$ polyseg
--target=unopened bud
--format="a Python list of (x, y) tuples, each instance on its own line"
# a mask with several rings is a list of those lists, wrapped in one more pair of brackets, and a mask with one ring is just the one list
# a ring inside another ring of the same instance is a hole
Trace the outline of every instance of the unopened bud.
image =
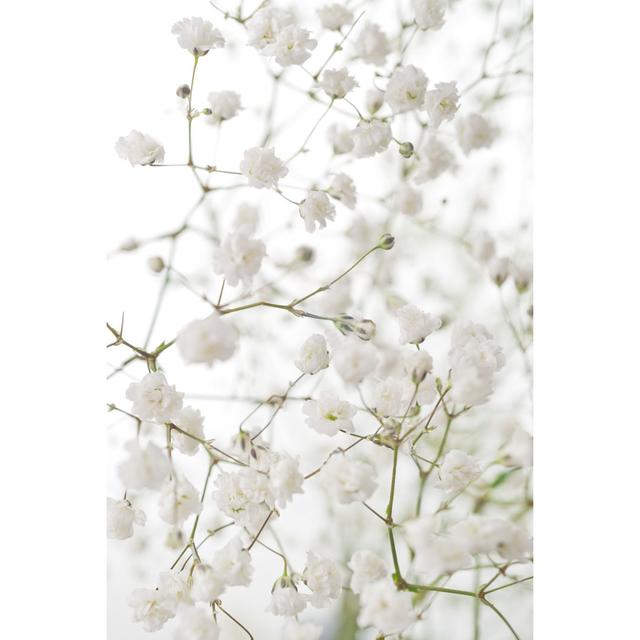
[(155, 273), (161, 273), (165, 267), (165, 263), (162, 257), (158, 256), (153, 256), (148, 259), (148, 265), (151, 270)]
[(509, 274), (510, 268), (510, 261), (507, 257), (499, 258), (496, 257), (491, 260), (488, 266), (488, 269), (490, 277), (497, 286), (501, 286), (506, 280)]
[(399, 151), (400, 155), (407, 159), (412, 157), (414, 153), (414, 145), (410, 142), (404, 142), (399, 145)]
[(338, 316), (334, 319), (334, 324), (337, 329), (344, 335), (348, 333), (353, 332), (355, 327), (355, 317), (343, 313)]
[(376, 325), (372, 320), (366, 319), (356, 323), (354, 329), (357, 336), (361, 339), (365, 341), (371, 340), (374, 336), (376, 331)]
[(311, 247), (305, 246), (300, 246), (296, 251), (296, 260), (305, 263), (311, 262), (314, 257), (314, 251)]
[(381, 237), (379, 242), (378, 247), (384, 250), (389, 250), (393, 248), (395, 244), (395, 239), (392, 235), (387, 233), (382, 236)]
[(203, 115), (207, 115), (208, 116), (213, 114), (211, 113), (213, 113), (211, 108), (205, 108), (201, 110), (201, 114)]
[(187, 84), (183, 84), (178, 87), (176, 91), (176, 95), (180, 98), (184, 99), (188, 98), (191, 92), (190, 88)]
[(138, 241), (134, 238), (129, 238), (122, 243), (119, 248), (120, 251), (132, 251), (136, 250), (139, 246)]

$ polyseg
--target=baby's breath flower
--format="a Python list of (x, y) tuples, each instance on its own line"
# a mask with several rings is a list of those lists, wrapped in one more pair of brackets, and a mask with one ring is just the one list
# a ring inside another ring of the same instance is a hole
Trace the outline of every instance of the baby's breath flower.
[(224, 47), (225, 41), (219, 30), (214, 28), (211, 22), (206, 21), (199, 17), (193, 17), (191, 18), (185, 18), (175, 24), (172, 28), (172, 33), (177, 36), (178, 43), (182, 48), (198, 56), (206, 55), (210, 49)]

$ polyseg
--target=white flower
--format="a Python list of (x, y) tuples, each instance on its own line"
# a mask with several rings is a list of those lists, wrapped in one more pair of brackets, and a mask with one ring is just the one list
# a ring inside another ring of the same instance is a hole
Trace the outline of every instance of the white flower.
[(215, 481), (216, 490), (213, 494), (214, 500), (221, 511), (233, 519), (239, 526), (246, 527), (251, 531), (257, 531), (264, 522), (274, 505), (274, 500), (267, 476), (252, 468), (246, 468), (234, 473), (222, 472)]
[(327, 128), (327, 138), (332, 147), (333, 151), (336, 155), (341, 154), (348, 153), (354, 149), (354, 139), (350, 130), (345, 125), (334, 123)]
[(473, 559), (469, 554), (465, 545), (455, 537), (451, 536), (429, 535), (417, 550), (414, 562), (415, 568), (418, 572), (428, 574), (435, 577), (442, 574), (450, 574), (462, 569), (472, 567)]
[(327, 220), (333, 220), (335, 216), (335, 207), (330, 201), (326, 193), (319, 191), (310, 191), (306, 199), (299, 205), (299, 213), (305, 224), (306, 231), (312, 233), (318, 228), (325, 228)]
[(338, 31), (344, 26), (350, 24), (353, 20), (354, 15), (348, 8), (336, 3), (332, 3), (317, 10), (317, 13), (324, 28), (331, 30)]
[(244, 548), (240, 537), (235, 537), (215, 553), (211, 565), (215, 574), (221, 579), (226, 586), (248, 586), (250, 583), (253, 572), (250, 553)]
[(121, 137), (116, 141), (115, 149), (119, 157), (129, 161), (132, 166), (139, 165), (147, 165), (164, 161), (164, 147), (152, 137), (133, 129), (126, 137)]
[(199, 411), (190, 407), (183, 407), (175, 420), (176, 426), (186, 433), (182, 433), (176, 430), (172, 431), (172, 443), (178, 450), (187, 455), (193, 455), (197, 452), (200, 442), (186, 434), (189, 434), (204, 441), (203, 421), (204, 419)]
[(300, 623), (292, 619), (285, 624), (283, 632), (282, 640), (319, 640), (322, 633), (322, 627), (311, 623)]
[(453, 449), (446, 454), (438, 470), (439, 480), (437, 486), (447, 493), (453, 493), (464, 490), (467, 486), (480, 477), (482, 470), (480, 463), (473, 457), (460, 450)]
[(158, 591), (161, 593), (163, 600), (167, 605), (175, 610), (181, 605), (189, 605), (193, 604), (189, 594), (189, 588), (186, 580), (186, 576), (182, 576), (178, 571), (171, 570), (163, 572), (159, 575), (158, 586)]
[(445, 172), (450, 170), (453, 174), (457, 169), (457, 164), (455, 154), (440, 140), (435, 136), (430, 138), (424, 146), (421, 156), (421, 160), (414, 176), (414, 180), (416, 184), (422, 184), (430, 180), (435, 179)]
[(407, 387), (406, 382), (396, 377), (388, 377), (376, 385), (373, 396), (373, 404), (378, 414), (385, 417), (394, 416), (398, 417), (403, 415), (407, 408), (408, 401), (404, 401), (405, 392)]
[(382, 635), (399, 633), (414, 622), (416, 617), (413, 611), (411, 593), (404, 591), (398, 591), (390, 580), (381, 580), (365, 586), (360, 596), (360, 611), (357, 621), (359, 627), (363, 628), (371, 626), (378, 630)]
[(407, 543), (416, 553), (424, 549), (432, 535), (438, 532), (440, 525), (440, 519), (438, 516), (424, 515), (411, 520), (403, 524), (402, 527)]
[(468, 406), (481, 404), (487, 401), (493, 390), (493, 375), (505, 365), (505, 359), (500, 347), (494, 343), (492, 335), (482, 325), (470, 323), (462, 323), (455, 327), (452, 335), (451, 348), (449, 352), (449, 359), (452, 372), (451, 377), (452, 390), (449, 395), (452, 400)]
[(284, 27), (292, 24), (294, 19), (293, 15), (288, 11), (276, 8), (268, 7), (257, 12), (246, 24), (249, 37), (248, 44), (258, 49), (265, 55), (273, 55), (276, 40), (280, 32)]
[(403, 183), (392, 195), (390, 201), (391, 208), (409, 216), (415, 215), (421, 211), (423, 206), (423, 199), (420, 191), (411, 187), (409, 184)]
[(338, 454), (331, 457), (324, 467), (321, 473), (322, 480), (326, 490), (342, 504), (365, 501), (372, 495), (376, 488), (375, 471), (370, 464), (351, 459), (342, 454)]
[(356, 55), (361, 58), (364, 62), (379, 66), (384, 64), (387, 56), (391, 49), (389, 41), (385, 33), (381, 31), (378, 25), (373, 23), (368, 23), (362, 30), (355, 42), (355, 47)]
[(295, 365), (301, 372), (312, 375), (329, 366), (330, 358), (325, 338), (319, 334), (314, 334), (305, 341), (300, 350), (298, 358), (295, 361)]
[(193, 570), (192, 577), (190, 595), (194, 601), (210, 602), (218, 598), (224, 590), (225, 585), (223, 581), (223, 577), (211, 565), (198, 562)]
[(154, 420), (161, 423), (171, 420), (182, 407), (183, 394), (176, 391), (175, 386), (169, 386), (162, 372), (153, 372), (148, 374), (138, 383), (131, 383), (126, 392), (126, 398), (132, 401), (132, 411), (135, 415), (144, 420)]
[(169, 524), (178, 525), (183, 523), (190, 515), (201, 513), (202, 507), (199, 494), (193, 485), (185, 478), (178, 478), (172, 477), (166, 481), (160, 493), (159, 508), (159, 515), (161, 519)]
[(397, 311), (397, 316), (400, 328), (400, 335), (399, 340), (400, 344), (420, 344), (434, 331), (440, 328), (442, 324), (441, 319), (423, 311), (411, 304), (407, 304)]
[(505, 282), (509, 275), (510, 271), (510, 259), (507, 257), (498, 257), (496, 256), (491, 259), (488, 264), (488, 272), (491, 279), (496, 285), (500, 286)]
[(360, 121), (356, 128), (351, 131), (351, 135), (354, 143), (353, 150), (353, 155), (358, 158), (368, 157), (373, 156), (387, 149), (392, 137), (391, 127), (386, 123), (379, 120), (373, 120), (369, 122), (365, 121)]
[(129, 458), (120, 464), (118, 468), (119, 477), (125, 488), (138, 490), (145, 488), (154, 490), (160, 488), (170, 470), (170, 465), (164, 453), (158, 446), (150, 441), (143, 450), (136, 439), (128, 442), (125, 446), (129, 453)]
[(322, 607), (327, 605), (330, 601), (338, 598), (341, 593), (343, 574), (341, 567), (331, 559), (318, 556), (310, 550), (307, 554), (307, 562), (302, 576), (305, 583), (312, 592), (310, 603), (317, 607)]
[(446, 83), (438, 83), (433, 90), (427, 91), (425, 99), (425, 105), (429, 118), (429, 126), (435, 129), (438, 128), (443, 121), (449, 121), (453, 119), (459, 108), (459, 96), (455, 82), (450, 82)]
[(497, 132), (487, 121), (484, 117), (478, 114), (473, 113), (457, 121), (457, 136), (459, 144), (466, 156), (473, 150), (488, 147), (492, 144), (497, 134)]
[(393, 113), (399, 113), (420, 108), (425, 100), (426, 89), (428, 81), (426, 76), (422, 70), (412, 65), (402, 67), (398, 67), (393, 73), (389, 80), (385, 94), (385, 99), (392, 109)]
[(287, 454), (278, 454), (276, 459), (271, 465), (269, 471), (269, 479), (272, 492), (277, 504), (280, 508), (284, 508), (291, 499), (294, 494), (302, 493), (302, 486), (304, 478), (299, 469), (299, 460)]
[(336, 370), (346, 383), (359, 384), (368, 375), (374, 371), (378, 363), (378, 358), (375, 347), (370, 343), (364, 342), (353, 336), (344, 340), (339, 349), (334, 350), (333, 363)]
[(358, 409), (348, 402), (340, 400), (336, 395), (327, 392), (323, 392), (320, 396), (318, 400), (307, 400), (303, 406), (303, 413), (307, 416), (306, 421), (307, 425), (320, 433), (330, 436), (336, 435), (340, 430), (353, 431), (353, 424), (351, 419), (355, 416)]
[(142, 623), (144, 630), (149, 632), (156, 631), (162, 628), (167, 621), (175, 616), (175, 608), (165, 601), (161, 592), (154, 590), (142, 588), (137, 588), (131, 594), (128, 603), (129, 606), (133, 608), (133, 621)]
[(219, 30), (214, 28), (210, 22), (198, 17), (191, 18), (185, 18), (174, 24), (171, 31), (177, 37), (178, 43), (182, 48), (196, 55), (204, 55), (211, 49), (223, 47), (226, 42)]
[(495, 254), (495, 242), (485, 229), (473, 239), (472, 246), (472, 253), (476, 259), (482, 262), (487, 262), (493, 258)]
[(277, 188), (278, 180), (287, 175), (288, 170), (280, 159), (276, 157), (272, 148), (265, 148), (255, 147), (245, 151), (243, 160), (240, 165), (240, 170), (248, 179), (249, 185), (258, 188)]
[(177, 349), (187, 364), (200, 363), (211, 365), (216, 361), (228, 360), (234, 354), (237, 344), (237, 333), (233, 326), (222, 320), (216, 312), (206, 318), (193, 320), (180, 331), (177, 338)]
[(107, 538), (112, 539), (124, 540), (133, 536), (133, 525), (144, 526), (146, 521), (146, 517), (143, 511), (134, 508), (127, 499), (117, 501), (107, 496)]
[(446, 0), (412, 0), (412, 6), (415, 13), (415, 21), (419, 28), (425, 30), (429, 29), (438, 30), (444, 25), (445, 20)]
[(509, 261), (509, 274), (513, 279), (517, 290), (521, 293), (528, 289), (531, 284), (533, 276), (533, 267), (529, 256), (528, 258), (521, 258)]
[(310, 32), (307, 30), (292, 24), (286, 26), (279, 31), (276, 39), (274, 51), (275, 59), (281, 66), (300, 65), (304, 63), (310, 56), (312, 51), (317, 45), (317, 41), (310, 38)]
[(259, 271), (262, 261), (266, 254), (265, 244), (261, 240), (253, 238), (249, 229), (241, 228), (227, 234), (219, 247), (215, 250), (213, 264), (215, 273), (223, 275), (228, 285), (235, 286), (241, 281), (246, 287), (250, 286), (252, 279)]
[(387, 577), (387, 568), (385, 563), (379, 555), (369, 550), (359, 550), (354, 553), (348, 564), (353, 573), (352, 574), (350, 585), (354, 593), (360, 594), (367, 585)]
[(242, 108), (240, 95), (232, 91), (222, 91), (220, 92), (212, 92), (208, 94), (207, 99), (212, 110), (211, 119), (214, 123), (218, 123), (227, 120), (231, 119), (237, 115), (239, 110)]
[(384, 92), (374, 88), (367, 91), (365, 97), (365, 105), (370, 114), (375, 114), (382, 106), (384, 102)]
[(319, 83), (320, 87), (326, 92), (329, 97), (334, 98), (344, 98), (348, 92), (355, 87), (359, 86), (355, 79), (349, 74), (346, 68), (340, 69), (328, 69), (323, 73)]
[(347, 208), (352, 209), (356, 206), (357, 199), (356, 190), (353, 180), (347, 175), (343, 173), (340, 173), (335, 175), (328, 189), (328, 194), (332, 197), (342, 202)]
[(304, 596), (298, 592), (290, 578), (282, 577), (277, 582), (272, 591), (270, 603), (266, 610), (274, 615), (290, 617), (295, 616), (305, 608), (307, 602)]
[(424, 350), (413, 351), (405, 355), (403, 362), (403, 367), (404, 371), (412, 380), (416, 384), (422, 382), (425, 378), (433, 370), (433, 358), (428, 352)]
[(180, 615), (179, 622), (177, 629), (176, 640), (218, 640), (219, 636), (219, 628), (215, 621), (209, 608), (189, 607), (184, 610)]
[(257, 229), (259, 221), (259, 208), (247, 203), (241, 203), (238, 207), (233, 222), (233, 227), (237, 230), (243, 229), (247, 233), (255, 233)]
[(451, 535), (464, 544), (469, 553), (475, 554), (480, 553), (497, 553), (506, 560), (520, 560), (531, 554), (531, 539), (527, 532), (511, 522), (503, 519), (485, 516), (471, 515), (465, 520), (458, 523), (451, 528)]

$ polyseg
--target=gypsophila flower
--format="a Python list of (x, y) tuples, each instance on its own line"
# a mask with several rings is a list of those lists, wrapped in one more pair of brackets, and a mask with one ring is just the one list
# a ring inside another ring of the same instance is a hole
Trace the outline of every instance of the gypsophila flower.
[(292, 499), (293, 495), (302, 493), (303, 476), (299, 469), (299, 460), (287, 454), (278, 454), (276, 459), (271, 465), (269, 471), (269, 476), (270, 486), (277, 505), (282, 509)]
[(333, 364), (336, 370), (346, 383), (359, 384), (368, 375), (374, 371), (378, 363), (378, 359), (375, 347), (369, 343), (363, 342), (354, 336), (350, 336), (341, 344), (339, 349), (334, 351)]
[(229, 286), (236, 286), (240, 281), (247, 287), (251, 284), (253, 277), (259, 272), (262, 261), (266, 254), (265, 244), (261, 240), (253, 238), (251, 229), (242, 227), (235, 231), (228, 233), (220, 245), (214, 252), (213, 266), (215, 273), (222, 275)]
[(451, 528), (451, 536), (462, 543), (470, 554), (482, 553), (486, 554), (497, 553), (506, 560), (520, 560), (531, 554), (531, 540), (527, 532), (511, 522), (500, 518), (472, 514), (465, 520), (458, 523)]
[(352, 418), (357, 414), (357, 409), (353, 405), (346, 401), (341, 400), (335, 395), (326, 391), (320, 394), (319, 400), (307, 400), (303, 406), (303, 413), (307, 416), (306, 421), (307, 425), (319, 433), (331, 436), (336, 435), (340, 430), (353, 431), (353, 425)]
[(510, 271), (510, 260), (506, 257), (493, 257), (488, 264), (488, 272), (491, 279), (497, 286), (501, 286), (505, 282), (509, 275)]
[(354, 553), (349, 561), (348, 565), (352, 572), (350, 587), (354, 593), (360, 594), (364, 588), (368, 585), (386, 577), (388, 572), (385, 563), (379, 555), (369, 550), (359, 550)]
[(333, 152), (336, 154), (342, 154), (351, 152), (353, 150), (355, 142), (351, 130), (344, 125), (334, 123), (327, 128), (327, 138), (332, 146)]
[(150, 632), (160, 630), (167, 621), (175, 616), (175, 608), (168, 603), (164, 601), (162, 593), (157, 590), (153, 590), (142, 588), (138, 588), (133, 591), (129, 599), (128, 604), (133, 610), (133, 621), (142, 623), (143, 629)]
[(385, 99), (392, 109), (393, 113), (400, 113), (420, 108), (425, 100), (426, 90), (428, 81), (426, 76), (422, 70), (412, 65), (403, 67), (399, 67), (394, 71), (389, 80), (385, 94)]
[(126, 393), (126, 398), (132, 401), (132, 413), (145, 420), (154, 420), (158, 422), (164, 422), (172, 419), (182, 407), (183, 394), (176, 391), (175, 386), (168, 385), (165, 376), (160, 372), (150, 372), (138, 383), (130, 383)]
[(320, 557), (310, 550), (307, 554), (307, 562), (302, 576), (305, 583), (312, 592), (310, 601), (313, 606), (320, 607), (326, 606), (330, 600), (334, 600), (340, 597), (343, 579), (343, 573), (341, 567), (331, 559), (324, 557)]
[(392, 582), (387, 580), (380, 580), (365, 586), (360, 595), (360, 611), (357, 621), (359, 628), (373, 627), (383, 635), (400, 633), (415, 621), (415, 616), (412, 605), (411, 593), (398, 591)]
[(223, 582), (227, 586), (248, 586), (250, 583), (253, 572), (250, 553), (244, 548), (240, 537), (233, 538), (215, 553), (212, 560), (211, 565), (214, 572)]
[(214, 619), (209, 608), (189, 607), (180, 613), (177, 631), (176, 640), (218, 640), (219, 636), (219, 628)]
[(446, 454), (438, 470), (439, 481), (436, 485), (447, 493), (453, 493), (464, 490), (466, 487), (480, 477), (482, 470), (480, 464), (476, 459), (462, 451), (454, 449)]
[(319, 82), (320, 87), (326, 92), (328, 96), (334, 99), (339, 98), (344, 98), (347, 93), (355, 87), (359, 86), (355, 79), (349, 73), (345, 67), (340, 69), (329, 69), (325, 70)]
[(194, 455), (197, 451), (200, 443), (197, 440), (204, 440), (203, 421), (205, 420), (199, 411), (191, 407), (183, 407), (175, 419), (176, 426), (185, 433), (175, 430), (172, 433), (172, 442), (176, 449), (187, 455)]
[(370, 114), (373, 115), (383, 106), (384, 102), (384, 98), (385, 94), (378, 89), (371, 89), (366, 92), (365, 97), (365, 105)]
[(433, 180), (448, 171), (455, 173), (458, 167), (454, 153), (437, 137), (432, 136), (424, 146), (421, 155), (421, 160), (414, 175), (414, 182), (417, 184), (423, 184), (429, 180)]
[(214, 362), (227, 360), (234, 354), (237, 344), (237, 333), (233, 326), (221, 319), (216, 312), (206, 318), (194, 320), (189, 323), (179, 332), (176, 343), (180, 354), (186, 363), (191, 364), (201, 363), (211, 366)]
[(388, 38), (378, 25), (373, 23), (368, 23), (361, 31), (355, 42), (355, 51), (357, 56), (367, 63), (379, 66), (384, 64), (387, 56), (390, 52), (390, 44)]
[(288, 172), (288, 170), (280, 159), (276, 157), (272, 148), (265, 148), (255, 147), (245, 151), (243, 160), (240, 165), (240, 170), (248, 179), (249, 185), (258, 188), (277, 188), (278, 180), (286, 176)]
[(389, 203), (391, 208), (409, 216), (413, 216), (417, 214), (422, 210), (423, 204), (423, 200), (421, 192), (407, 184), (402, 184), (392, 195)]
[(225, 41), (219, 30), (214, 28), (210, 22), (198, 17), (191, 18), (185, 18), (174, 24), (171, 31), (177, 37), (178, 43), (182, 48), (196, 55), (206, 55), (210, 49), (224, 47)]
[(525, 291), (530, 287), (533, 277), (533, 268), (530, 259), (521, 257), (520, 259), (510, 260), (509, 263), (509, 274), (513, 279), (515, 285), (518, 292), (521, 293)]
[(266, 610), (273, 614), (280, 616), (293, 617), (302, 611), (306, 607), (307, 601), (297, 590), (291, 579), (287, 577), (282, 577), (276, 583), (272, 591), (270, 604)]
[(339, 31), (344, 26), (350, 24), (353, 20), (354, 14), (347, 8), (337, 3), (333, 3), (324, 6), (316, 11), (324, 28), (335, 31)]
[(415, 21), (419, 28), (425, 30), (429, 29), (438, 30), (444, 25), (445, 20), (446, 0), (412, 0), (412, 5), (415, 15)]
[(245, 203), (243, 203), (238, 206), (233, 222), (234, 229), (239, 230), (241, 229), (247, 233), (254, 234), (257, 229), (259, 221), (259, 211), (258, 207)]
[(120, 480), (127, 489), (159, 489), (162, 485), (170, 470), (170, 464), (164, 452), (151, 441), (143, 449), (137, 440), (133, 440), (124, 445), (130, 457), (119, 465), (118, 470)]
[(322, 633), (322, 627), (311, 623), (300, 623), (292, 619), (286, 622), (283, 631), (282, 640), (319, 640)]
[(231, 91), (223, 91), (219, 92), (212, 92), (208, 94), (207, 99), (212, 112), (210, 118), (211, 122), (218, 123), (234, 118), (242, 107), (241, 102), (241, 98), (238, 93)]
[(139, 165), (150, 165), (154, 163), (163, 161), (165, 152), (163, 146), (152, 137), (133, 129), (126, 137), (121, 137), (116, 141), (115, 149), (119, 157), (128, 161), (132, 166)]
[(197, 563), (192, 573), (190, 595), (194, 601), (200, 601), (208, 603), (216, 599), (222, 594), (224, 587), (223, 576), (216, 571), (210, 564)]
[(335, 207), (330, 201), (326, 193), (319, 191), (311, 191), (300, 205), (299, 210), (300, 216), (304, 221), (306, 231), (313, 233), (317, 228), (320, 229), (326, 227), (326, 221), (335, 219)]
[(397, 316), (400, 328), (400, 333), (399, 340), (400, 344), (420, 344), (434, 331), (440, 328), (442, 324), (441, 319), (423, 311), (410, 303), (397, 310)]
[(418, 351), (412, 351), (404, 356), (403, 365), (405, 374), (408, 375), (414, 384), (420, 384), (433, 369), (433, 359), (429, 353), (425, 350)]
[(459, 96), (455, 82), (450, 82), (446, 83), (437, 83), (435, 89), (426, 92), (425, 101), (425, 105), (429, 118), (429, 126), (437, 129), (443, 121), (449, 121), (453, 119), (459, 108)]
[(321, 334), (314, 334), (305, 341), (300, 350), (299, 355), (295, 362), (296, 367), (304, 373), (312, 375), (328, 367), (330, 360), (330, 355), (327, 346), (326, 340)]
[(274, 51), (275, 59), (282, 67), (293, 65), (301, 65), (311, 56), (311, 52), (317, 45), (317, 41), (309, 37), (311, 32), (292, 24), (286, 26), (280, 30), (277, 36)]
[(354, 145), (352, 152), (355, 157), (360, 158), (373, 156), (387, 149), (392, 138), (392, 134), (390, 126), (386, 123), (379, 120), (373, 120), (369, 122), (365, 121), (360, 121), (356, 128), (351, 131)]
[(257, 12), (246, 24), (249, 37), (248, 44), (258, 49), (265, 55), (273, 55), (277, 38), (283, 28), (293, 23), (294, 19), (293, 15), (288, 11), (273, 7), (266, 7)]
[(356, 189), (353, 180), (347, 175), (343, 173), (340, 173), (335, 175), (328, 189), (328, 194), (332, 197), (342, 202), (347, 207), (350, 209), (354, 209), (357, 201)]
[(190, 515), (200, 513), (202, 509), (202, 505), (200, 501), (200, 496), (194, 486), (185, 478), (170, 477), (161, 488), (159, 504), (159, 514), (160, 518), (169, 524), (182, 524)]
[(472, 566), (473, 560), (468, 551), (466, 545), (454, 536), (428, 535), (415, 550), (416, 554), (414, 561), (414, 568), (420, 573), (426, 574), (434, 578), (442, 574), (452, 574), (459, 570), (468, 568)]
[(406, 383), (398, 378), (392, 377), (388, 377), (377, 384), (373, 393), (372, 403), (377, 413), (383, 417), (396, 416), (402, 416), (407, 407), (407, 403), (403, 401), (406, 387)]
[(465, 117), (458, 120), (456, 126), (458, 142), (466, 156), (473, 150), (491, 146), (497, 134), (497, 132), (488, 122), (484, 117), (476, 113), (472, 113)]
[(133, 525), (144, 526), (146, 521), (145, 513), (141, 510), (134, 508), (127, 499), (117, 500), (107, 497), (107, 538), (112, 539), (123, 540), (133, 536)]
[(339, 454), (331, 457), (325, 465), (321, 473), (322, 481), (328, 493), (340, 503), (345, 504), (353, 502), (367, 500), (375, 490), (377, 485), (373, 467), (367, 463), (348, 458), (344, 455)]

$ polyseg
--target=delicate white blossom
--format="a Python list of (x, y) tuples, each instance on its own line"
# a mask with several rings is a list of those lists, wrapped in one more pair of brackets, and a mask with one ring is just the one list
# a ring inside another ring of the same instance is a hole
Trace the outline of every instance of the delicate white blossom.
[(342, 5), (336, 3), (332, 3), (324, 6), (316, 11), (324, 28), (335, 31), (339, 31), (344, 26), (350, 24), (353, 20), (354, 15), (349, 9)]
[(330, 358), (326, 340), (321, 334), (314, 334), (305, 341), (300, 350), (299, 355), (295, 362), (296, 367), (304, 373), (312, 375), (315, 374), (329, 366)]
[(219, 30), (213, 27), (212, 23), (199, 17), (193, 17), (191, 18), (185, 18), (173, 25), (172, 32), (177, 37), (178, 43), (182, 48), (196, 55), (204, 55), (211, 49), (223, 47), (226, 42)]
[(353, 155), (358, 158), (371, 157), (386, 150), (390, 143), (392, 138), (392, 134), (390, 126), (386, 123), (379, 120), (373, 120), (369, 122), (365, 121), (360, 121), (356, 128), (351, 131), (351, 135), (353, 140)]
[(400, 335), (399, 340), (400, 344), (420, 344), (434, 331), (440, 328), (442, 324), (441, 319), (423, 311), (410, 303), (397, 310), (397, 316), (400, 328)]
[(335, 154), (342, 154), (352, 152), (355, 143), (354, 138), (350, 129), (344, 125), (338, 123), (334, 123), (327, 128), (327, 138), (330, 143)]
[(351, 76), (345, 67), (340, 69), (329, 69), (325, 70), (319, 82), (319, 84), (329, 97), (334, 98), (344, 98), (349, 91), (358, 86), (356, 80)]
[(323, 483), (327, 491), (339, 502), (343, 504), (359, 501), (366, 501), (376, 489), (375, 472), (371, 464), (348, 458), (340, 453), (331, 457), (325, 465), (321, 473)]
[(170, 464), (164, 452), (151, 441), (143, 449), (137, 440), (131, 440), (125, 446), (130, 456), (118, 466), (120, 480), (126, 488), (136, 490), (145, 488), (155, 490), (161, 487), (170, 470)]
[(356, 189), (353, 180), (347, 175), (343, 173), (340, 173), (335, 175), (328, 189), (328, 194), (332, 197), (341, 202), (349, 209), (354, 209), (357, 201)]
[(307, 602), (304, 596), (298, 592), (292, 581), (283, 577), (277, 582), (272, 591), (270, 604), (266, 610), (275, 615), (282, 616), (291, 617), (295, 616), (303, 610), (306, 606)]
[(115, 147), (117, 153), (119, 157), (128, 161), (132, 166), (137, 165), (150, 165), (156, 162), (162, 162), (164, 159), (164, 147), (152, 137), (133, 129), (126, 137), (120, 137), (117, 141)]
[(425, 30), (429, 29), (438, 30), (444, 25), (445, 20), (446, 0), (412, 0), (412, 6), (415, 13), (415, 21), (419, 28)]
[(439, 481), (437, 486), (448, 493), (453, 493), (464, 490), (468, 485), (474, 481), (481, 475), (482, 469), (480, 464), (476, 459), (462, 451), (454, 449), (446, 454), (438, 470)]
[(123, 540), (133, 536), (133, 525), (144, 526), (146, 521), (145, 513), (142, 510), (134, 508), (127, 499), (117, 500), (107, 497), (107, 538), (114, 539)]
[(279, 179), (287, 176), (288, 170), (280, 159), (275, 156), (273, 149), (267, 148), (254, 147), (245, 151), (243, 160), (240, 165), (240, 169), (243, 175), (247, 177), (250, 186), (258, 188), (277, 188)]
[(266, 248), (263, 241), (252, 237), (252, 231), (248, 228), (241, 228), (227, 234), (220, 245), (215, 251), (213, 263), (214, 271), (223, 276), (228, 285), (235, 286), (240, 282), (248, 287), (259, 270), (263, 259), (266, 255)]
[(426, 92), (425, 101), (425, 105), (429, 118), (429, 126), (437, 129), (443, 121), (449, 121), (453, 119), (459, 108), (459, 96), (455, 82), (437, 83), (434, 89)]
[(237, 344), (237, 333), (234, 327), (214, 312), (206, 318), (194, 320), (187, 324), (179, 333), (177, 339), (177, 348), (185, 362), (189, 364), (201, 363), (211, 365), (215, 362), (228, 360), (234, 354)]
[(218, 92), (212, 92), (208, 94), (207, 98), (212, 112), (210, 118), (212, 122), (217, 123), (234, 118), (242, 107), (241, 102), (241, 98), (239, 94), (233, 91), (222, 91)]
[(276, 459), (271, 465), (269, 471), (269, 478), (271, 489), (277, 505), (282, 509), (292, 499), (293, 495), (302, 493), (302, 486), (304, 479), (299, 467), (299, 460), (287, 454), (278, 454)]
[(266, 7), (257, 12), (246, 24), (249, 37), (248, 44), (258, 49), (265, 55), (273, 55), (277, 38), (283, 28), (289, 25), (293, 24), (294, 18), (291, 12), (281, 9), (273, 7)]
[(386, 565), (382, 558), (377, 554), (369, 550), (359, 550), (354, 553), (348, 565), (352, 572), (350, 586), (354, 593), (359, 594), (368, 585), (386, 577), (388, 572)]
[(335, 394), (328, 392), (323, 392), (317, 400), (307, 400), (303, 406), (303, 412), (307, 416), (306, 421), (307, 425), (320, 433), (330, 436), (336, 435), (340, 430), (353, 431), (353, 425), (352, 418), (357, 414), (357, 409), (353, 405), (346, 401), (340, 400)]
[(311, 32), (295, 25), (287, 25), (280, 30), (277, 36), (274, 51), (275, 59), (282, 67), (293, 65), (301, 65), (311, 56), (311, 52), (317, 45), (317, 41), (309, 37)]
[(166, 481), (161, 490), (159, 505), (159, 515), (161, 519), (170, 524), (182, 524), (190, 515), (200, 513), (202, 509), (199, 493), (191, 483), (185, 478), (179, 478), (173, 477)]
[(497, 132), (484, 117), (476, 113), (472, 113), (463, 118), (457, 120), (457, 134), (458, 142), (464, 153), (467, 155), (473, 150), (491, 146), (497, 134)]
[(299, 213), (304, 222), (306, 231), (313, 233), (317, 228), (320, 229), (326, 227), (327, 220), (333, 220), (335, 216), (335, 207), (330, 201), (326, 193), (319, 191), (311, 191), (299, 207)]
[(458, 167), (455, 155), (448, 146), (441, 141), (438, 137), (433, 136), (429, 138), (422, 151), (421, 159), (414, 175), (414, 180), (416, 184), (423, 184), (428, 181), (435, 179), (447, 171), (455, 173)]
[(389, 40), (385, 33), (381, 31), (380, 27), (374, 23), (368, 23), (361, 31), (355, 42), (355, 51), (357, 56), (367, 63), (378, 66), (383, 65), (391, 49)]
[(218, 640), (219, 636), (219, 628), (215, 621), (209, 608), (192, 607), (188, 607), (181, 612), (177, 629), (176, 640)]
[(201, 413), (197, 410), (191, 407), (183, 407), (175, 419), (175, 424), (182, 431), (172, 430), (172, 443), (178, 450), (187, 455), (193, 455), (197, 452), (199, 445), (198, 439), (204, 441), (203, 423), (204, 419)]
[(333, 360), (333, 364), (336, 370), (346, 383), (359, 384), (368, 375), (374, 371), (378, 363), (378, 357), (375, 347), (371, 344), (360, 340), (354, 336), (351, 336), (346, 338), (338, 350), (334, 350)]
[(426, 90), (428, 81), (426, 76), (422, 70), (412, 65), (401, 67), (397, 67), (389, 80), (385, 94), (385, 99), (392, 109), (394, 113), (399, 113), (420, 108), (425, 100)]
[(159, 372), (150, 372), (138, 383), (130, 383), (126, 393), (126, 398), (132, 401), (132, 411), (135, 415), (144, 420), (154, 420), (161, 423), (170, 420), (175, 417), (182, 407), (183, 394), (176, 391), (175, 386), (169, 385), (163, 373)]
[(411, 593), (404, 591), (398, 591), (393, 583), (389, 580), (380, 580), (364, 587), (360, 596), (361, 606), (357, 621), (359, 627), (364, 628), (372, 626), (383, 635), (400, 633), (414, 622), (416, 618), (412, 605)]
[(312, 592), (310, 601), (313, 606), (320, 607), (326, 606), (330, 600), (335, 600), (340, 596), (341, 592), (344, 574), (342, 568), (335, 562), (328, 558), (319, 556), (310, 550), (307, 554), (307, 560), (305, 568), (302, 575), (303, 581)]

